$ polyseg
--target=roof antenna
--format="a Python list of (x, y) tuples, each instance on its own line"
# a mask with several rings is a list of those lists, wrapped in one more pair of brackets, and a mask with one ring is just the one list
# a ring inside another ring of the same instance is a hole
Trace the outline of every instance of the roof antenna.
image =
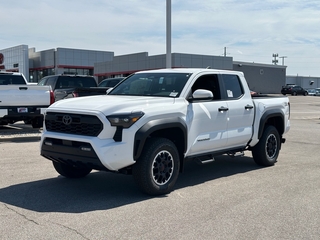
[(211, 67), (209, 66), (207, 66), (206, 69), (211, 69)]

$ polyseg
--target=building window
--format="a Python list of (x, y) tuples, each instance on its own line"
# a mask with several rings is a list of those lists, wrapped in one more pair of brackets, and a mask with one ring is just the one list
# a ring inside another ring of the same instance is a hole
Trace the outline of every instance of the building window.
[(46, 76), (53, 75), (55, 74), (55, 69), (53, 68), (47, 68), (49, 69), (35, 70), (30, 70), (29, 73), (29, 82), (33, 82), (35, 83), (39, 82), (42, 78)]
[(63, 73), (66, 74), (71, 74), (86, 75), (93, 75), (93, 69), (86, 69), (76, 68), (78, 69), (70, 68), (64, 68), (64, 69)]

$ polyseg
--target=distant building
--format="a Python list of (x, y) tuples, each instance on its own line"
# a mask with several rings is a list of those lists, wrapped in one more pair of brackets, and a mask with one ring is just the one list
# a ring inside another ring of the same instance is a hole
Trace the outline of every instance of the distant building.
[[(246, 78), (251, 89), (252, 90), (261, 93), (280, 93), (281, 87), (286, 83), (286, 66), (240, 62), (234, 62), (232, 57), (215, 56), (191, 54), (176, 53), (172, 53), (172, 68), (189, 67), (193, 68), (194, 67), (205, 68), (209, 67), (213, 69), (235, 70), (244, 72)], [(149, 56), (147, 52), (141, 52), (143, 53), (138, 53), (120, 56), (115, 56), (113, 60), (94, 64), (94, 73), (99, 79), (111, 77), (123, 76), (127, 76), (137, 71), (144, 70), (166, 68), (166, 54), (161, 55)]]
[[(147, 52), (136, 53), (118, 56), (114, 56), (114, 52), (63, 48), (52, 49), (36, 52), (35, 48), (28, 48), (27, 44), (14, 47), (0, 50), (0, 69), (8, 71), (14, 71), (23, 73), (30, 82), (38, 82), (42, 77), (55, 74), (69, 74), (94, 75), (99, 82), (105, 78), (123, 76), (127, 76), (137, 71), (144, 70), (166, 68), (166, 54), (149, 56)], [(264, 93), (280, 93), (281, 87), (286, 84), (286, 66), (240, 62), (233, 61), (233, 57), (192, 54), (180, 53), (171, 53), (172, 68), (206, 68), (243, 71), (252, 91)]]
[(280, 93), (282, 87), (286, 82), (286, 66), (266, 64), (250, 63), (242, 62), (233, 62), (233, 69), (237, 71), (243, 71), (251, 90), (260, 93)]
[[(132, 73), (143, 70), (166, 68), (166, 54), (149, 56), (147, 52), (143, 52), (141, 53), (137, 53), (119, 56), (115, 56), (111, 61), (96, 63), (94, 65), (94, 74), (100, 78), (104, 78), (118, 76), (127, 76)], [(189, 67), (198, 68), (196, 67), (202, 68), (211, 67), (209, 68), (225, 69), (232, 70), (232, 57), (226, 57), (214, 56), (191, 54), (175, 53), (171, 53), (172, 63), (172, 68), (191, 68)]]
[(300, 76), (286, 76), (286, 84), (294, 84), (299, 85), (304, 88), (306, 89), (315, 88), (320, 88), (320, 77), (316, 77)]
[(114, 56), (114, 52), (102, 51), (88, 50), (74, 49), (62, 48), (52, 49), (44, 51), (36, 52), (34, 48), (30, 48), (29, 51), (30, 70), (29, 68), (30, 76), (30, 81), (32, 76), (32, 82), (37, 82), (43, 77), (48, 75), (59, 74), (70, 74), (89, 75), (93, 75), (94, 71), (94, 63), (108, 61), (112, 60)]
[(1, 70), (20, 72), (25, 75), (29, 82), (38, 82), (42, 77), (55, 74), (70, 74), (93, 75), (94, 71), (94, 63), (99, 62), (103, 62), (112, 60), (114, 56), (114, 52), (104, 51), (86, 50), (62, 48), (52, 49), (36, 52), (34, 48), (28, 48), (27, 44), (1, 50), (0, 50), (3, 60), (0, 66)]
[(14, 47), (13, 47), (1, 50), (0, 51), (0, 70), (4, 70), (14, 72), (19, 72), (23, 73), (26, 77), (28, 80), (29, 76), (29, 65), (28, 50), (28, 46), (26, 45), (22, 45)]

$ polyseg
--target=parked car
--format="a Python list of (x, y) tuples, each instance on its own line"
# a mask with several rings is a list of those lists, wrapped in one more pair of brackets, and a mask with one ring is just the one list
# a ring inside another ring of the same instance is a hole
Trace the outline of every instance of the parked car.
[(108, 88), (98, 87), (96, 80), (93, 76), (82, 75), (57, 74), (59, 75), (50, 75), (45, 77), (41, 79), (38, 85), (42, 86), (49, 85), (53, 91), (55, 100), (56, 101), (69, 98), (78, 97), (90, 96), (95, 95), (105, 95)]
[(124, 77), (118, 77), (114, 78), (108, 78), (101, 81), (98, 85), (98, 87), (113, 87), (118, 84), (118, 83), (124, 79)]
[(313, 96), (315, 96), (316, 93), (316, 89), (307, 89), (308, 93), (308, 95)]
[(315, 96), (320, 96), (320, 88), (316, 88), (315, 91)]
[(287, 84), (287, 85), (282, 87), (281, 92), (283, 95), (290, 94), (294, 96), (299, 95), (304, 95), (304, 96), (308, 95), (308, 91), (300, 86), (298, 85)]
[(21, 73), (10, 72), (0, 71), (0, 125), (12, 124), (19, 121), (23, 121), (27, 124), (31, 124), (33, 128), (39, 128), (43, 126), (43, 115), (47, 107), (48, 107), (54, 102), (54, 98), (53, 93), (50, 86), (38, 86), (31, 84), (26, 80), (25, 76)]

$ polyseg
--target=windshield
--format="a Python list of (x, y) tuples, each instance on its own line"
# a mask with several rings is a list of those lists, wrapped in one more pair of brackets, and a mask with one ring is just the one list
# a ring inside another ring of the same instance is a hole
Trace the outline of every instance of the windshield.
[(108, 95), (127, 95), (148, 96), (171, 97), (179, 97), (180, 94), (191, 74), (187, 73), (138, 73), (129, 77), (122, 82), (113, 89)]

